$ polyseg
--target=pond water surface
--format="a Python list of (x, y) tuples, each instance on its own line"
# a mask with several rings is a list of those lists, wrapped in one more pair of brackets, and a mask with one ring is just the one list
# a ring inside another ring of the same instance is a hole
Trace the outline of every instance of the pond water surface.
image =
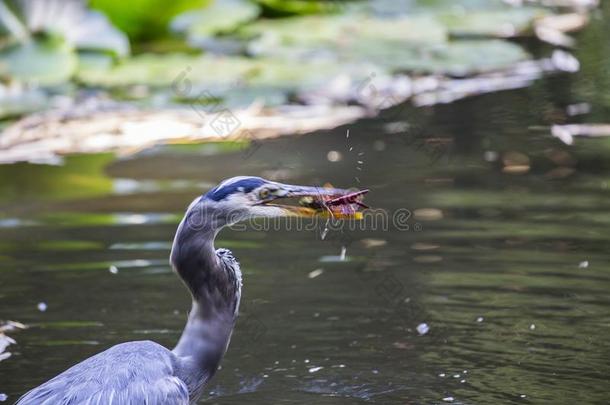
[[(189, 305), (188, 293), (168, 265), (170, 242), (184, 209), (193, 198), (224, 178), (240, 174), (265, 176), (288, 183), (370, 187), (369, 203), (390, 213), (387, 229), (378, 223), (363, 230), (331, 230), (323, 241), (318, 230), (296, 231), (280, 220), (275, 231), (225, 230), (215, 245), (230, 248), (241, 262), (245, 282), (242, 314), (221, 369), (209, 386), (205, 404), (319, 404), (492, 403), (608, 403), (609, 386), (610, 282), (608, 244), (610, 240), (610, 141), (579, 138), (571, 147), (550, 136), (549, 125), (564, 122), (607, 122), (610, 118), (610, 36), (600, 15), (579, 38), (580, 74), (545, 78), (527, 89), (478, 97), (428, 109), (396, 108), (380, 117), (322, 133), (268, 141), (244, 150), (234, 145), (194, 145), (161, 147), (129, 157), (106, 155), (68, 157), (61, 168), (21, 164), (0, 167), (0, 318), (23, 322), (30, 328), (10, 334), (18, 342), (7, 349), (14, 355), (0, 363), (0, 390), (10, 401), (73, 364), (118, 342), (148, 338), (172, 347), (181, 332)], [(582, 103), (587, 115), (568, 116), (567, 106)]]

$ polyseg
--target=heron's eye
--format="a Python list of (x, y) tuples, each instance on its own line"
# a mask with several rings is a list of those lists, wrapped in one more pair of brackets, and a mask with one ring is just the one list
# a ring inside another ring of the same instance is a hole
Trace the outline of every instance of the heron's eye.
[(270, 193), (270, 191), (268, 189), (264, 189), (259, 192), (259, 197), (262, 199), (267, 199), (269, 197)]

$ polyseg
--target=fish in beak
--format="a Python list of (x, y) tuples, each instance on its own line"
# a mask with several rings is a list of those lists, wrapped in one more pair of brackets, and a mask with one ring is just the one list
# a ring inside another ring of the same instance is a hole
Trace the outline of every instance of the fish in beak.
[[(282, 184), (278, 192), (266, 199), (261, 204), (269, 206), (279, 207), (285, 210), (286, 216), (313, 217), (319, 217), (337, 219), (363, 219), (362, 209), (370, 208), (363, 203), (364, 196), (370, 190), (353, 190), (339, 189), (331, 187), (316, 187), (285, 185)], [(280, 202), (291, 201), (296, 203), (292, 205), (279, 203)]]

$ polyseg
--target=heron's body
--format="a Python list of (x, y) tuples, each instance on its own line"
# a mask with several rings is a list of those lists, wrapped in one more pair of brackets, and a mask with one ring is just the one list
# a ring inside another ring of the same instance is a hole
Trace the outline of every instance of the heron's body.
[(189, 289), (193, 299), (187, 323), (180, 339), (174, 349), (170, 350), (154, 342), (142, 341), (119, 344), (76, 365), (27, 393), (18, 401), (18, 405), (181, 405), (196, 403), (202, 395), (204, 386), (215, 373), (227, 349), (238, 314), (242, 283), (240, 267), (229, 250), (214, 248), (214, 238), (224, 226), (253, 217), (273, 217), (304, 210), (267, 203), (279, 198), (305, 195), (309, 196), (345, 194), (346, 190), (326, 189), (285, 185), (253, 177), (237, 177), (224, 182), (190, 205), (176, 233), (170, 258), (171, 265)]
[(149, 341), (136, 341), (117, 345), (74, 366), (25, 395), (18, 403), (23, 404), (54, 405), (81, 404), (101, 405), (148, 404), (166, 404), (189, 405), (189, 390), (183, 378), (184, 371), (177, 356), (159, 344)]
[[(74, 366), (29, 392), (19, 400), (18, 405), (144, 405), (160, 405), (165, 404), (186, 405), (195, 404), (203, 393), (203, 387), (214, 374), (227, 347), (236, 317), (239, 299), (222, 300), (221, 296), (239, 297), (241, 288), (241, 273), (238, 264), (227, 249), (219, 249), (215, 253), (219, 266), (213, 268), (224, 271), (227, 276), (235, 279), (227, 291), (212, 291), (207, 297), (217, 296), (215, 300), (194, 300), (187, 324), (178, 345), (172, 351), (152, 341), (138, 341), (119, 344)], [(213, 311), (202, 310), (206, 308), (217, 308)]]

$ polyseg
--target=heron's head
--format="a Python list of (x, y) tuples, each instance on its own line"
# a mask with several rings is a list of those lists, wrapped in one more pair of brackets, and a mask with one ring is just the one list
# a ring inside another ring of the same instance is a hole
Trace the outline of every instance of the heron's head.
[(323, 202), (340, 199), (344, 196), (354, 195), (352, 191), (327, 187), (318, 187), (290, 185), (263, 179), (259, 177), (240, 176), (225, 180), (198, 199), (193, 204), (205, 210), (207, 216), (213, 213), (220, 221), (221, 225), (229, 225), (239, 221), (260, 217), (305, 216), (310, 217), (327, 213), (339, 215), (343, 218), (358, 217), (358, 208), (349, 200), (344, 203), (340, 200), (333, 203), (332, 207), (327, 207)]

